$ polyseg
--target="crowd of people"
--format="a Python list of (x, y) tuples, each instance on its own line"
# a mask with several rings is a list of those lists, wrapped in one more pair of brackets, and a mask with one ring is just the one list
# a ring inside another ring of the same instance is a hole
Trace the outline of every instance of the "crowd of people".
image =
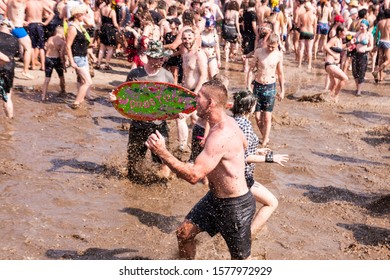
[[(196, 93), (197, 110), (190, 115), (179, 114), (176, 120), (179, 153), (191, 152), (189, 163), (175, 158), (165, 145), (170, 136), (167, 121), (132, 121), (129, 131), (128, 154), (128, 178), (135, 181), (143, 173), (136, 166), (144, 159), (148, 149), (152, 151), (152, 158), (160, 167), (159, 176), (169, 178), (172, 172), (191, 183), (204, 182), (211, 189), (189, 213), (177, 232), (180, 255), (184, 258), (195, 258), (195, 235), (204, 230), (212, 236), (221, 232), (229, 248), (232, 258), (245, 259), (250, 257), (251, 239), (276, 209), (278, 202), (275, 196), (253, 178), (254, 163), (273, 162), (283, 165), (288, 159), (287, 155), (275, 154), (269, 148), (272, 114), (275, 102), (283, 100), (285, 92), (283, 61), (285, 53), (293, 53), (298, 68), (307, 63), (308, 70), (313, 68), (313, 60), (324, 59), (327, 77), (325, 87), (336, 103), (351, 71), (356, 84), (356, 95), (362, 94), (365, 77), (369, 64), (376, 83), (384, 80), (383, 72), (390, 62), (390, 0), (323, 0), (317, 1), (295, 0), (228, 0), (224, 1), (206, 0), (95, 0), (0, 0), (0, 92), (7, 117), (13, 118), (12, 90), (15, 70), (15, 58), (18, 54), (23, 64), (22, 76), (26, 79), (34, 79), (30, 70), (40, 69), (45, 72), (41, 97), (45, 102), (53, 68), (60, 78), (61, 95), (67, 96), (64, 73), (69, 66), (77, 72), (78, 93), (70, 108), (78, 109), (86, 99), (92, 99), (91, 90), (94, 71), (112, 71), (111, 60), (113, 56), (126, 56), (130, 71), (125, 81), (138, 81), (142, 80), (179, 84)], [(245, 77), (241, 90), (233, 94), (228, 91), (228, 79), (219, 73), (223, 57), (225, 63), (241, 62)], [(248, 118), (254, 112), (260, 138), (255, 133)], [(189, 142), (189, 120), (193, 124), (191, 146)], [(226, 113), (230, 99), (232, 117)], [(263, 205), (256, 214), (255, 201)], [(115, 96), (111, 94), (109, 99), (115, 102)]]

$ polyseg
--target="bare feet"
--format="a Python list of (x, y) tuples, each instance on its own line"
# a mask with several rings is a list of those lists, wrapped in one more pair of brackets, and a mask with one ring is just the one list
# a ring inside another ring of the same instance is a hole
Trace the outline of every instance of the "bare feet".
[(20, 73), (22, 74), (22, 76), (26, 78), (31, 80), (34, 79), (34, 75), (33, 77), (31, 74), (24, 72)]

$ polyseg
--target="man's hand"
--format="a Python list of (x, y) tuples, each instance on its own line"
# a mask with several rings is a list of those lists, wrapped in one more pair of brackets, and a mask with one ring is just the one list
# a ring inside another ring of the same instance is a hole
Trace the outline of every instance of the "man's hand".
[(279, 102), (280, 101), (284, 99), (284, 94), (285, 96), (284, 91), (281, 91), (281, 92), (277, 94), (277, 98)]
[(160, 152), (166, 149), (165, 143), (165, 139), (164, 138), (158, 130), (156, 130), (156, 133), (149, 136), (147, 141), (145, 143), (146, 146), (154, 153), (158, 155), (159, 155)]
[(182, 113), (178, 113), (177, 116), (178, 119), (183, 119), (188, 117), (188, 114)]

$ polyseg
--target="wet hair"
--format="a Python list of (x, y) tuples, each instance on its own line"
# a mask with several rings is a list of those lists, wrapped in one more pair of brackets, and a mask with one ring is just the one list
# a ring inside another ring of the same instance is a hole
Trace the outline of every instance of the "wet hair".
[(367, 14), (367, 9), (362, 9), (358, 11), (358, 18), (361, 19), (365, 18)]
[(251, 7), (249, 8), (254, 7), (256, 6), (256, 0), (249, 0), (248, 7)]
[(228, 92), (224, 84), (221, 80), (217, 79), (212, 79), (206, 82), (201, 86), (211, 90), (209, 90), (205, 91), (205, 96), (214, 100), (219, 107), (225, 108), (227, 104), (228, 98)]
[(268, 40), (268, 44), (275, 44), (275, 43), (279, 44), (279, 37), (276, 33), (273, 33), (269, 36)]
[(212, 78), (213, 79), (215, 79), (221, 81), (221, 83), (225, 85), (226, 89), (228, 89), (229, 85), (229, 78), (226, 76), (220, 73), (215, 74)]
[(233, 0), (234, 1), (229, 1), (227, 5), (226, 10), (234, 10), (239, 11), (239, 5), (237, 1)]
[(338, 25), (340, 26), (337, 26), (336, 31), (336, 35), (334, 35), (338, 37), (338, 35), (346, 29), (346, 27), (342, 25)]
[(157, 9), (167, 10), (166, 9), (167, 3), (163, 0), (159, 0), (157, 4)]
[(173, 16), (177, 11), (177, 6), (173, 5), (169, 6), (167, 14), (170, 16)]
[(182, 15), (182, 19), (183, 25), (188, 25), (193, 26), (194, 24), (194, 13), (192, 11), (187, 9), (187, 10), (184, 11)]
[(244, 115), (251, 112), (252, 108), (256, 104), (257, 100), (256, 96), (250, 91), (248, 90), (241, 90), (241, 91), (234, 93), (233, 92), (233, 97), (234, 101), (233, 106), (231, 110), (234, 116), (240, 115)]

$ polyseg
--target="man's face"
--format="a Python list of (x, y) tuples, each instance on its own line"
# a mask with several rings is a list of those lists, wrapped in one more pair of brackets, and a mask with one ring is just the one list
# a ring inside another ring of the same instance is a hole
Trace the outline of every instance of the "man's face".
[(161, 68), (164, 62), (164, 57), (158, 58), (153, 58), (148, 56), (148, 65), (149, 63), (152, 67), (157, 68)]
[(207, 112), (209, 111), (209, 107), (211, 100), (204, 94), (206, 89), (208, 88), (202, 87), (200, 91), (198, 93), (196, 97), (196, 105), (197, 115), (202, 118), (206, 116)]
[(191, 49), (192, 46), (194, 42), (194, 34), (191, 32), (184, 32), (182, 36), (182, 43), (185, 48), (190, 49)]
[(272, 52), (278, 48), (278, 43), (274, 43), (271, 42), (267, 43), (267, 48), (269, 52)]

